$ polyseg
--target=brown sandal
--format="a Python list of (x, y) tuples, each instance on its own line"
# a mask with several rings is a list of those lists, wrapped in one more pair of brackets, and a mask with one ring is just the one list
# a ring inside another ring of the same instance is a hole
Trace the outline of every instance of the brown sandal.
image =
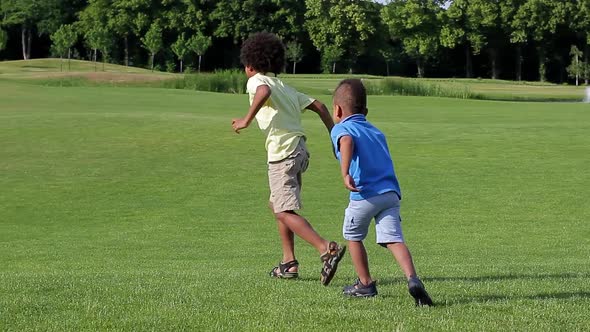
[(286, 279), (293, 279), (298, 278), (298, 271), (292, 272), (287, 271), (294, 267), (299, 267), (299, 264), (297, 260), (293, 260), (285, 263), (280, 262), (278, 266), (274, 267), (270, 272), (270, 276), (275, 278)]
[(328, 251), (320, 257), (324, 264), (321, 273), (321, 283), (326, 286), (328, 286), (335, 274), (337, 270), (338, 264), (342, 258), (346, 250), (346, 246), (339, 246), (336, 242), (332, 241), (329, 245)]

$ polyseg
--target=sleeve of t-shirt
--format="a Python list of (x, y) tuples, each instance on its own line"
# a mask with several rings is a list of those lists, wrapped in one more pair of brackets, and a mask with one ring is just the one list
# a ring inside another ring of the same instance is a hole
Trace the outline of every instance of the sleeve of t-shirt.
[(315, 101), (315, 99), (302, 93), (298, 92), (297, 93), (297, 97), (300, 108), (301, 111), (305, 111), (305, 109)]
[(337, 124), (332, 129), (330, 134), (333, 146), (335, 153), (338, 158), (340, 157), (339, 144), (339, 139), (344, 136), (351, 136), (347, 129), (343, 125), (339, 125)]
[(247, 92), (252, 95), (256, 94), (256, 91), (259, 86), (264, 85), (269, 85), (261, 79), (258, 75), (253, 75), (255, 76), (250, 77), (247, 82)]

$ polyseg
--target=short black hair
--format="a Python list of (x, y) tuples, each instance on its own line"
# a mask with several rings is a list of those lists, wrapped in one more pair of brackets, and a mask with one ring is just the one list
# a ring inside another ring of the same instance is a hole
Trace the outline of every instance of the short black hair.
[(240, 59), (243, 65), (250, 66), (257, 71), (263, 73), (273, 72), (274, 74), (278, 74), (282, 72), (285, 66), (285, 47), (281, 40), (274, 34), (266, 32), (260, 32), (252, 35), (242, 44), (240, 55)]
[(335, 103), (350, 110), (354, 114), (367, 114), (367, 96), (365, 87), (360, 79), (343, 79), (338, 85), (334, 91), (333, 99)]

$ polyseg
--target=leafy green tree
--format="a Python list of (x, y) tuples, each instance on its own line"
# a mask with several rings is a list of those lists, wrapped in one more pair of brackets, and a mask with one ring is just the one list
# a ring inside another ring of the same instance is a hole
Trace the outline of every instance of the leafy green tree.
[(388, 44), (384, 44), (379, 50), (379, 52), (381, 56), (385, 62), (386, 66), (386, 75), (390, 77), (390, 63), (398, 59), (398, 54), (392, 46)]
[[(570, 4), (570, 13), (567, 17), (574, 18), (570, 20), (570, 27), (577, 35), (579, 39), (583, 41), (584, 45), (584, 59), (583, 63), (587, 66), (590, 62), (590, 0), (577, 0)], [(589, 81), (588, 75), (584, 75), (585, 85), (588, 85)]]
[(580, 60), (584, 53), (578, 49), (576, 45), (571, 46), (570, 54), (572, 57), (571, 63), (566, 69), (568, 73), (570, 78), (575, 78), (576, 86), (579, 86), (579, 78), (584, 75), (586, 65), (587, 64)]
[[(76, 42), (78, 38), (78, 33), (73, 25), (62, 25), (57, 31), (52, 34), (50, 38), (52, 39), (54, 49), (59, 53), (61, 59), (63, 58), (63, 54), (67, 51), (68, 55), (68, 70), (70, 70), (71, 48)], [(62, 69), (62, 64), (60, 60), (60, 72)]]
[(145, 35), (141, 40), (145, 49), (146, 49), (150, 52), (150, 56), (151, 70), (154, 71), (154, 65), (155, 55), (161, 50), (163, 46), (162, 33), (162, 29), (158, 22), (153, 22)]
[(364, 50), (365, 44), (375, 32), (375, 26), (370, 18), (371, 16), (371, 11), (374, 11), (374, 16), (378, 17), (378, 11), (373, 7), (373, 3), (368, 1), (328, 0), (306, 0), (305, 26), (314, 45), (321, 54), (325, 71), (331, 65), (333, 73), (335, 69), (335, 63), (344, 56), (353, 62)]
[(79, 20), (75, 24), (77, 29), (83, 36), (87, 46), (92, 50), (92, 59), (95, 64), (95, 71), (97, 66), (98, 51), (101, 51), (103, 62), (103, 71), (104, 69), (104, 64), (108, 55), (108, 50), (112, 47), (113, 41), (112, 31), (108, 28), (108, 16), (110, 5), (110, 0), (89, 0), (88, 6), (78, 13)]
[(293, 62), (293, 68), (292, 73), (295, 74), (296, 72), (296, 64), (303, 59), (303, 50), (301, 44), (296, 41), (291, 41), (287, 43), (286, 48), (286, 55), (287, 59)]
[[(156, 1), (148, 0), (107, 0), (111, 3), (104, 11), (108, 18), (107, 22), (109, 30), (113, 32), (117, 37), (122, 38), (124, 49), (124, 62), (127, 67), (129, 65), (130, 51), (130, 39), (134, 39), (140, 40), (149, 25), (149, 22), (153, 20), (150, 16), (154, 16), (158, 19), (161, 14), (161, 9)], [(163, 2), (171, 1), (169, 0)]]
[(4, 50), (6, 47), (8, 40), (8, 36), (7, 32), (1, 29), (0, 30), (0, 51)]
[(186, 39), (185, 34), (186, 33), (182, 33), (178, 38), (175, 43), (173, 43), (171, 47), (173, 51), (177, 57), (180, 62), (180, 71), (182, 74), (183, 70), (183, 61), (187, 54), (189, 50), (189, 40)]
[(394, 0), (382, 9), (382, 17), (389, 30), (391, 39), (400, 40), (406, 54), (415, 59), (418, 71), (418, 77), (424, 77), (424, 66), (426, 61), (436, 55), (439, 46), (440, 12), (442, 11), (443, 1), (437, 0)]
[(212, 44), (212, 40), (210, 36), (205, 36), (199, 33), (190, 38), (189, 43), (189, 48), (198, 55), (198, 71), (200, 74), (201, 68), (202, 57)]
[(527, 21), (523, 21), (521, 16), (517, 16), (516, 14), (525, 3), (528, 0), (499, 0), (500, 12), (501, 27), (503, 31), (509, 38), (510, 43), (514, 45), (516, 50), (515, 59), (516, 69), (516, 73), (515, 77), (517, 81), (522, 81), (522, 66), (524, 59), (522, 50), (528, 39), (527, 31), (524, 27)]
[(454, 48), (459, 45), (463, 45), (466, 59), (466, 77), (470, 78), (473, 77), (472, 59), (472, 53), (476, 55), (488, 44), (487, 36), (491, 33), (491, 29), (496, 27), (497, 19), (499, 15), (499, 8), (495, 2), (484, 0), (454, 0), (446, 10), (441, 12), (440, 18), (443, 23), (441, 31), (441, 45), (450, 48)]
[(72, 4), (65, 0), (2, 0), (0, 3), (0, 17), (2, 17), (2, 24), (5, 26), (20, 26), (21, 34), (22, 55), (25, 60), (30, 59), (33, 37), (33, 32), (37, 32), (39, 36), (53, 33), (63, 23), (65, 8)]
[(2, 0), (0, 3), (0, 11), (3, 17), (3, 25), (8, 26), (17, 25), (15, 26), (20, 26), (21, 34), (22, 55), (24, 60), (28, 60), (30, 57), (32, 38), (32, 31), (35, 27), (35, 23), (39, 20), (40, 14), (35, 5), (36, 5), (34, 0)]
[(230, 38), (237, 44), (246, 39), (252, 32), (266, 31), (274, 33), (285, 39), (297, 39), (303, 31), (303, 26), (305, 9), (303, 0), (245, 0), (241, 1), (229, 0), (217, 0), (213, 9), (209, 17), (215, 28), (213, 35), (217, 37), (225, 37)]
[(344, 52), (342, 48), (336, 45), (327, 45), (323, 47), (322, 58), (322, 66), (325, 73), (336, 73), (336, 64), (341, 58)]
[(105, 67), (105, 63), (108, 57), (109, 51), (112, 46), (112, 37), (111, 33), (106, 26), (97, 26), (92, 29), (86, 31), (84, 34), (85, 39), (88, 45), (94, 52), (93, 59), (95, 63), (95, 69), (96, 71), (97, 54), (99, 50), (102, 54), (103, 72)]
[(527, 0), (516, 12), (514, 20), (514, 24), (516, 28), (512, 36), (512, 40), (519, 42), (526, 42), (530, 36), (536, 42), (537, 46), (538, 64), (539, 80), (543, 82), (546, 81), (546, 65), (547, 59), (546, 52), (547, 46), (555, 35), (557, 29), (560, 25), (564, 25), (567, 8), (565, 1), (545, 0)]

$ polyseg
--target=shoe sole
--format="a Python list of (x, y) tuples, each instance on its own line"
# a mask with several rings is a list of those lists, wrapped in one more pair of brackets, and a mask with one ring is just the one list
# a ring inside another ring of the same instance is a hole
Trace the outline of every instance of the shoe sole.
[(433, 306), (433, 303), (431, 299), (424, 288), (416, 286), (415, 287), (411, 287), (409, 290), (410, 295), (415, 299), (416, 306)]
[(335, 274), (337, 270), (339, 262), (343, 257), (346, 251), (346, 246), (343, 246), (339, 254), (335, 257), (334, 256), (334, 260), (332, 263), (332, 268), (330, 272), (330, 274), (329, 272), (325, 278), (322, 273), (321, 277), (321, 282), (324, 286), (328, 286)]
[(378, 295), (377, 293), (369, 294), (348, 294), (344, 293), (346, 294), (342, 294), (347, 297), (362, 298), (374, 297)]

